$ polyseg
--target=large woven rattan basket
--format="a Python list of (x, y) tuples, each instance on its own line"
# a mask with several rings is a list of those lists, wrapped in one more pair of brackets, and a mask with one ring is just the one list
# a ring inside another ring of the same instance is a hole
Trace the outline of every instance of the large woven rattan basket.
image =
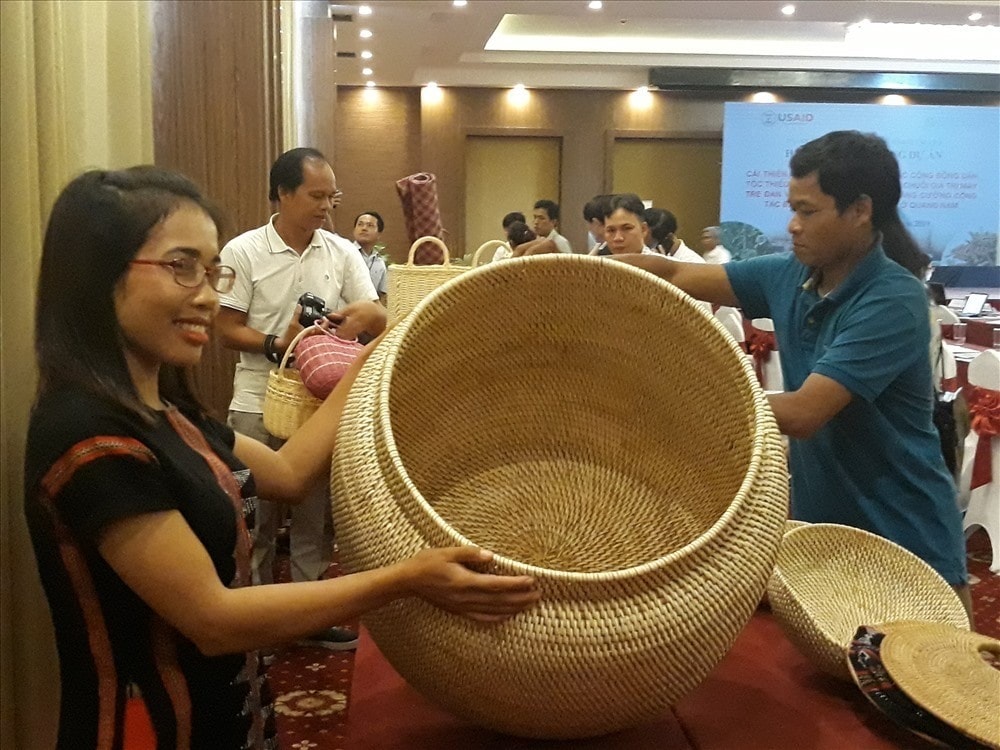
[(428, 546), (476, 544), (494, 551), (496, 572), (535, 575), (544, 596), (540, 604), (502, 625), (485, 625), (445, 613), (415, 598), (399, 601), (371, 613), (364, 621), (388, 660), (413, 686), (453, 713), (502, 732), (539, 738), (572, 738), (604, 734), (653, 719), (707, 676), (748, 621), (767, 584), (787, 513), (787, 478), (780, 436), (752, 370), (725, 331), (684, 293), (644, 272), (608, 259), (550, 255), (511, 260), (470, 271), (432, 294), (374, 350), (349, 396), (333, 464), (334, 511), (342, 563), (352, 572), (394, 563)]
[(791, 641), (819, 667), (828, 673), (846, 680), (852, 680), (847, 661), (847, 651), (858, 627), (902, 620), (910, 620), (943, 623), (968, 630), (969, 624), (965, 609), (951, 586), (928, 564), (899, 545), (869, 532), (836, 524), (807, 524), (789, 531), (784, 536), (774, 571), (768, 584), (768, 597), (774, 615)]

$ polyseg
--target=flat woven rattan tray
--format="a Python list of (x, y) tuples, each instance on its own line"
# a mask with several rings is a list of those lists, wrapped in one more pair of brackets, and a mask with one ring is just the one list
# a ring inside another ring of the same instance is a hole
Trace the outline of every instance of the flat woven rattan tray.
[(909, 620), (945, 623), (968, 630), (969, 624), (965, 610), (955, 591), (924, 561), (893, 542), (865, 531), (836, 524), (810, 524), (791, 530), (784, 535), (775, 568), (768, 585), (768, 596), (772, 610), (786, 634), (799, 649), (827, 673), (847, 680), (851, 679), (845, 657), (859, 625)]
[(459, 716), (499, 731), (528, 737), (569, 738), (604, 734), (650, 720), (700, 683), (724, 655), (754, 611), (770, 575), (787, 512), (787, 477), (781, 440), (767, 402), (744, 356), (717, 322), (684, 293), (644, 272), (608, 259), (549, 255), (507, 261), (472, 270), (433, 293), (373, 351), (348, 398), (333, 464), (334, 513), (342, 564), (354, 571), (394, 563), (428, 546), (475, 544), (495, 551), (495, 572), (535, 575), (543, 594), (542, 603), (504, 624), (488, 626), (446, 613), (416, 599), (398, 601), (369, 615), (364, 621), (387, 659), (415, 688)]

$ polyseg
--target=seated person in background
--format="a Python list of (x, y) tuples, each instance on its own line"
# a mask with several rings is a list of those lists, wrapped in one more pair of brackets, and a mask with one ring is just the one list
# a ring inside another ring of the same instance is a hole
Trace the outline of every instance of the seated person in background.
[(612, 196), (608, 193), (594, 197), (583, 206), (583, 217), (588, 227), (588, 236), (593, 238), (593, 242), (589, 242), (588, 253), (592, 255), (600, 254), (601, 250), (605, 247), (604, 226), (604, 219), (609, 212), (608, 207)]
[(385, 225), (382, 216), (374, 211), (365, 211), (357, 216), (354, 223), (354, 241), (369, 271), (372, 283), (376, 290), (380, 301), (384, 306), (386, 302), (386, 284), (387, 270), (385, 261), (375, 249)]
[(249, 525), (258, 498), (296, 504), (328, 468), (348, 390), (374, 345), (368, 347), (321, 406), (278, 451), (236, 432), (209, 416), (188, 388), (185, 370), (198, 364), (220, 306), (219, 295), (233, 287), (234, 269), (220, 264), (217, 215), (188, 179), (152, 166), (118, 171), (90, 171), (73, 180), (54, 203), (45, 237), (39, 277), (35, 348), (41, 378), (29, 428), (25, 466), (25, 511), (39, 571), (53, 617), (62, 681), (57, 744), (61, 748), (121, 747), (127, 687), (137, 685), (150, 716), (156, 748), (273, 748), (275, 715), (258, 651), (297, 640), (405, 597), (419, 597), (448, 611), (487, 623), (507, 620), (539, 599), (533, 579), (478, 574), (466, 566), (488, 564), (490, 553), (471, 547), (429, 549), (391, 566), (326, 580), (252, 586)]
[(954, 484), (947, 470), (932, 417), (933, 393), (929, 355), (930, 327), (925, 291), (919, 277), (919, 251), (896, 212), (901, 193), (899, 162), (880, 137), (853, 131), (837, 131), (801, 146), (791, 158), (788, 197), (793, 253), (767, 255), (721, 265), (672, 262), (657, 256), (629, 256), (621, 259), (656, 274), (699, 299), (742, 308), (747, 317), (773, 318), (786, 392), (768, 395), (779, 429), (790, 437), (791, 517), (808, 522), (831, 522), (858, 527), (888, 538), (925, 560), (959, 593), (971, 615), (961, 518)]
[(491, 262), (508, 258), (513, 257), (512, 249), (513, 245), (510, 241), (510, 234), (509, 229), (512, 224), (519, 222), (526, 225), (526, 219), (524, 214), (520, 212), (510, 212), (503, 217), (502, 221), (502, 225), (505, 235), (505, 240), (509, 247), (498, 247), (492, 257)]
[(538, 237), (548, 239), (553, 242), (560, 253), (573, 253), (572, 248), (568, 240), (558, 232), (560, 213), (560, 206), (552, 200), (542, 199), (535, 202), (533, 209), (533, 229)]
[(520, 257), (524, 255), (552, 253), (559, 253), (558, 249), (553, 241), (547, 238), (538, 238), (534, 232), (523, 222), (515, 221), (508, 228), (508, 241), (512, 249), (512, 257)]
[(611, 196), (605, 208), (604, 228), (606, 245), (594, 254), (599, 255), (612, 255), (638, 253), (654, 253), (645, 245), (645, 237), (649, 227), (644, 218), (645, 208), (639, 196), (633, 193), (623, 193)]
[(728, 262), (732, 259), (731, 253), (721, 244), (719, 227), (715, 226), (703, 228), (700, 239), (701, 251), (701, 256), (706, 262), (711, 263), (720, 264)]
[[(656, 223), (649, 230), (650, 240), (655, 252), (673, 261), (697, 263), (701, 264), (705, 263), (704, 259), (681, 243), (675, 254), (671, 254), (666, 251), (680, 241), (675, 238), (676, 222), (671, 212), (661, 209), (651, 208), (646, 210), (645, 214), (647, 221), (651, 220)], [(712, 304), (702, 301), (698, 303), (709, 313), (712, 314)], [(690, 252), (689, 257), (685, 251)]]
[(657, 208), (646, 209), (645, 216), (649, 229), (650, 239), (647, 244), (651, 241), (656, 244), (649, 245), (660, 254), (671, 257), (675, 260), (689, 262), (703, 262), (702, 257), (686, 245), (676, 234), (678, 227), (676, 217), (669, 211)]

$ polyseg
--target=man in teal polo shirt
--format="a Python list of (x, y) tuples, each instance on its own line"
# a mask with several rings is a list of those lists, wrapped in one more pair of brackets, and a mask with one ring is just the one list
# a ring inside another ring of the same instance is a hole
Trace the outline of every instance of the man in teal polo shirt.
[(792, 156), (788, 197), (793, 254), (770, 255), (724, 265), (682, 263), (657, 256), (619, 256), (626, 261), (656, 274), (699, 299), (742, 308), (747, 317), (773, 318), (786, 391), (768, 397), (780, 429), (789, 436), (793, 518), (811, 522), (832, 522), (863, 528), (892, 540), (921, 557), (954, 586), (970, 610), (961, 520), (952, 479), (946, 470), (932, 418), (932, 378), (928, 351), (930, 332), (926, 295), (921, 281), (901, 265), (918, 252), (898, 217), (897, 206), (901, 193), (898, 161), (880, 137), (853, 131), (835, 131), (802, 146)]

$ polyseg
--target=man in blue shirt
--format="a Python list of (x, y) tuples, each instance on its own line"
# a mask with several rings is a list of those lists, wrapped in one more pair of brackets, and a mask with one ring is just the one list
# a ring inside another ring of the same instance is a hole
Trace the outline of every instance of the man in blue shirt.
[(930, 330), (925, 291), (921, 282), (907, 269), (919, 251), (901, 223), (896, 209), (901, 194), (898, 161), (880, 137), (851, 131), (835, 131), (802, 146), (792, 156), (788, 197), (793, 254), (764, 256), (723, 265), (681, 263), (656, 256), (625, 256), (621, 259), (654, 273), (699, 299), (742, 308), (746, 316), (773, 318), (786, 391), (768, 396), (781, 432), (789, 436), (793, 517), (804, 521), (841, 523), (872, 531), (905, 547), (936, 569), (958, 592), (970, 611), (961, 519), (932, 418), (932, 379), (928, 351)]

